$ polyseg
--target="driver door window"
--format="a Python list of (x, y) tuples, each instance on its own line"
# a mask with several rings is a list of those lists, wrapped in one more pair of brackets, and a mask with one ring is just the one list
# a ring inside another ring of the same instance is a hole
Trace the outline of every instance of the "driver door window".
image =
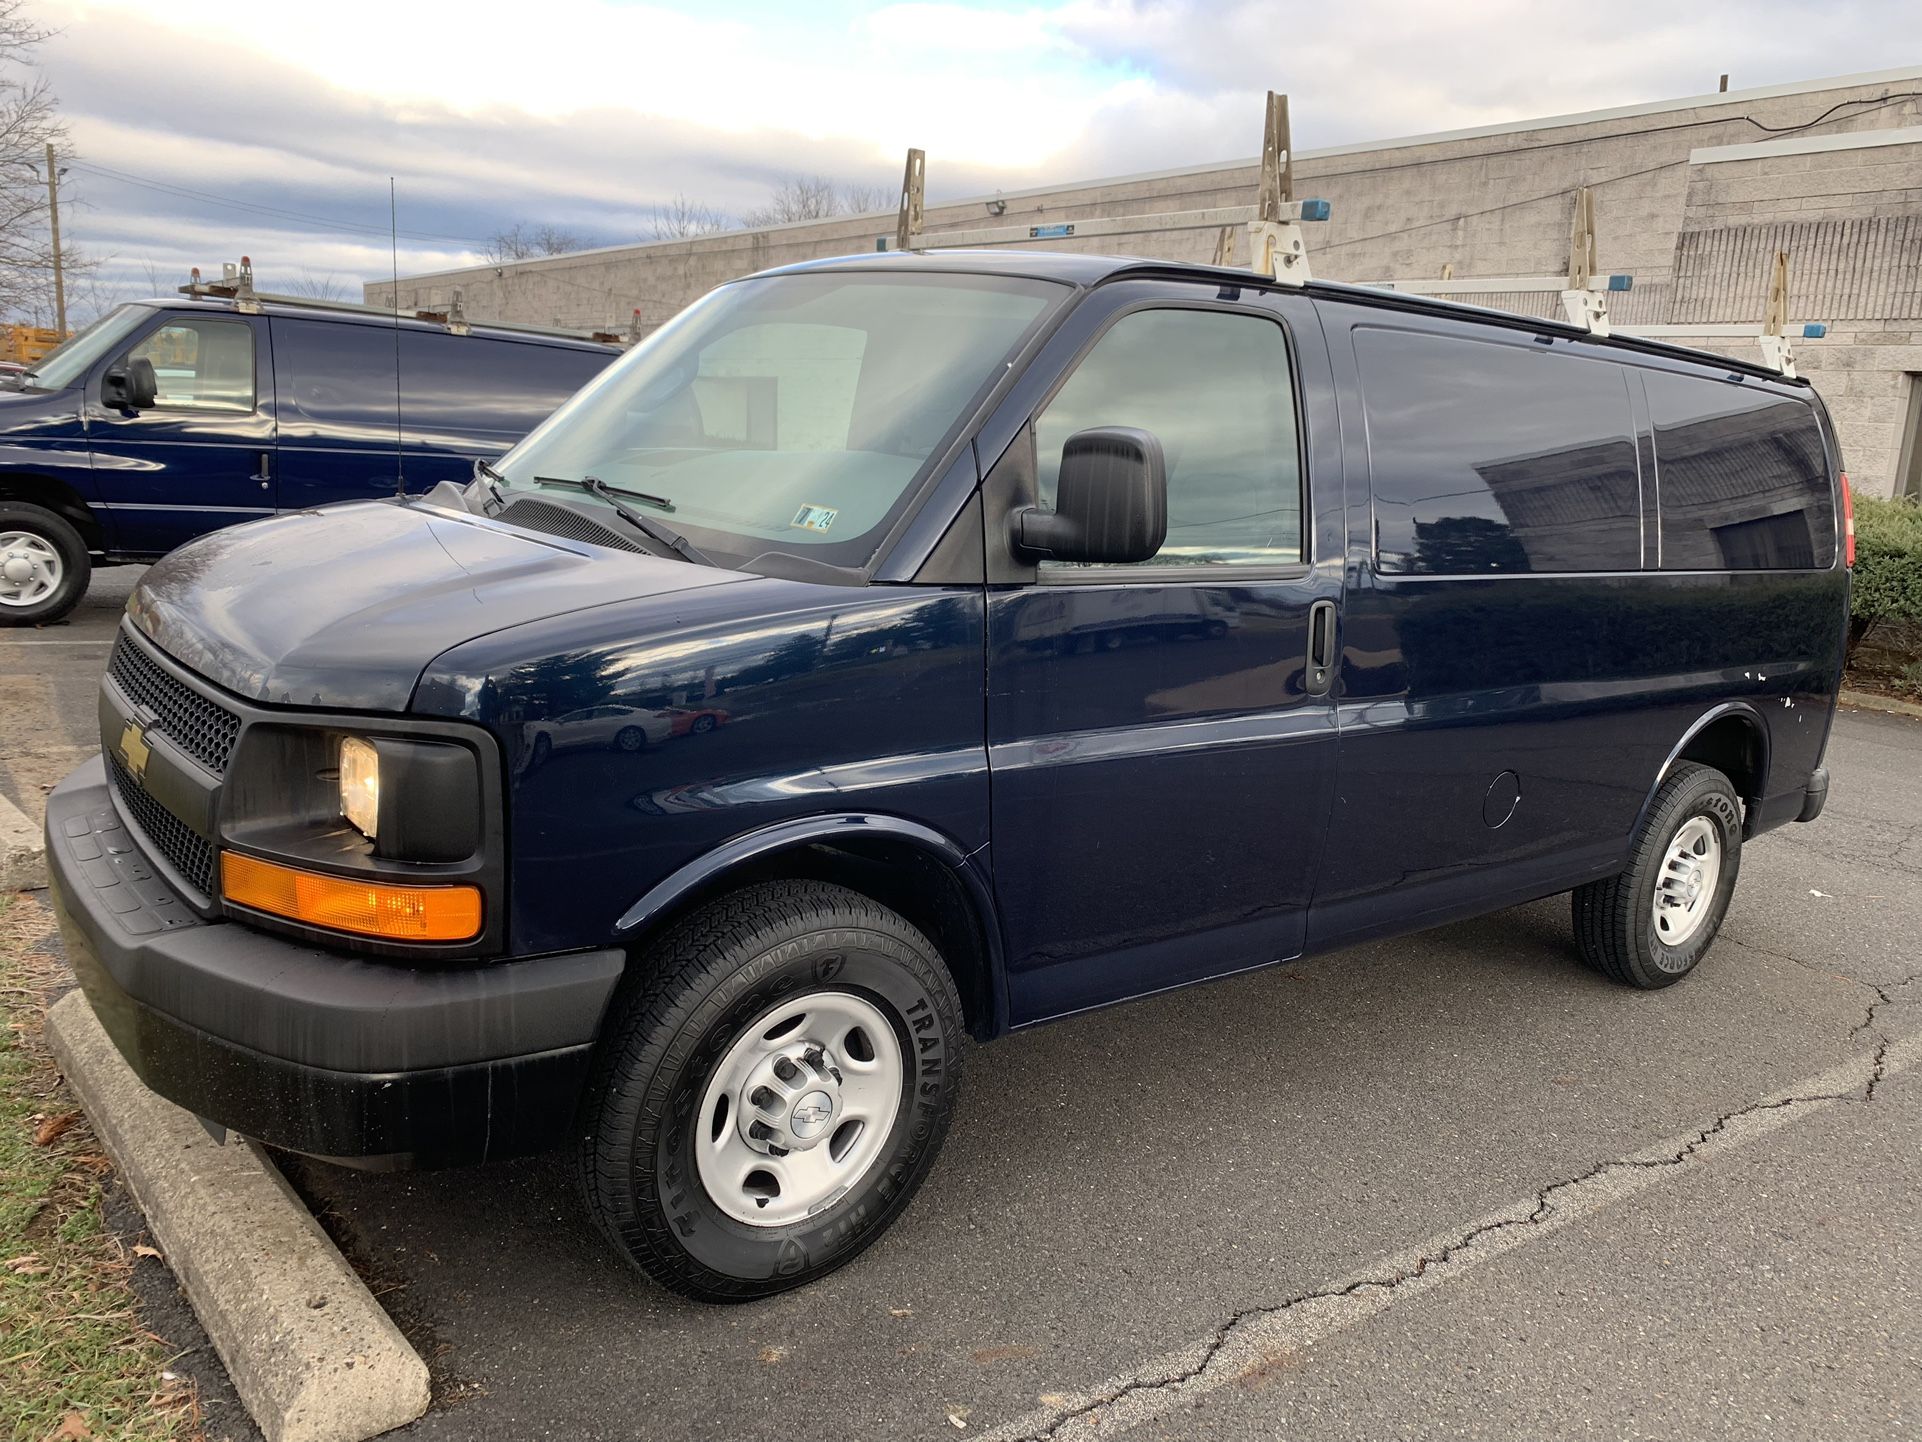
[[(1167, 461), (1168, 533), (1159, 554), (1128, 569), (1235, 565), (1268, 567), (1303, 563), (1301, 469), (1291, 369), (1285, 333), (1277, 323), (1257, 316), (1199, 309), (1156, 309), (1125, 314), (1101, 337), (1035, 421), (1038, 490), (1043, 505), (1053, 506), (1064, 442), (1075, 433), (1097, 426), (1127, 426), (1149, 430), (1159, 438)], [(1044, 562), (1041, 571), (1087, 568), (1066, 563)]]
[(156, 406), (165, 408), (236, 413), (253, 412), (257, 400), (253, 329), (247, 322), (197, 317), (163, 324), (131, 349), (129, 359), (145, 359), (153, 365), (157, 386)]

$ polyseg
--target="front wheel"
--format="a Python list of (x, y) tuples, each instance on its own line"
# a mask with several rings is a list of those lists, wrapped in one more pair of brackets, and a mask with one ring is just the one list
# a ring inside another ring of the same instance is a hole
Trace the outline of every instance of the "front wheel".
[(86, 544), (77, 530), (62, 517), (42, 507), (20, 502), (0, 502), (0, 625), (42, 625), (60, 619), (73, 609), (88, 589), (92, 564)]
[(589, 1208), (606, 1236), (643, 1272), (678, 1293), (708, 1301), (743, 1301), (799, 1286), (847, 1263), (886, 1229), (924, 1179), (946, 1133), (958, 1090), (962, 1019), (954, 982), (931, 944), (906, 920), (858, 893), (820, 882), (776, 882), (746, 888), (703, 909), (667, 936), (609, 1025), (584, 1105), (578, 1161)]
[(1739, 870), (1742, 835), (1742, 807), (1731, 783), (1720, 770), (1682, 761), (1664, 779), (1635, 838), (1629, 866), (1619, 875), (1578, 888), (1573, 894), (1573, 920), (1578, 947), (1588, 965), (1619, 982), (1646, 990), (1669, 986), (1691, 972), (1713, 942), (1726, 913)]

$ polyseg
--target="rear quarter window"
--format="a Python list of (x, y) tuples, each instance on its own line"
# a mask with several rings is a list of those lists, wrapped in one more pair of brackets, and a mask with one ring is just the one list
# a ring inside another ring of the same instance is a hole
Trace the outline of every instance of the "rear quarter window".
[(1835, 559), (1834, 504), (1821, 432), (1812, 407), (1803, 401), (1705, 377), (1646, 370), (1644, 380), (1655, 443), (1662, 570), (1827, 569)]
[(1641, 488), (1629, 391), (1624, 368), (1540, 347), (1382, 327), (1355, 330), (1373, 488), (1377, 567), (1384, 573), (1461, 575), (1636, 570), (1642, 566)]

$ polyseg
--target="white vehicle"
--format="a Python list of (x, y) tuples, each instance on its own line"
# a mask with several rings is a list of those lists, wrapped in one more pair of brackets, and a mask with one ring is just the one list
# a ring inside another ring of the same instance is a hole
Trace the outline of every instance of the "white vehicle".
[(530, 760), (536, 765), (555, 749), (608, 748), (624, 752), (639, 752), (672, 736), (673, 718), (660, 712), (621, 705), (606, 704), (582, 708), (545, 722), (530, 724), (526, 734)]

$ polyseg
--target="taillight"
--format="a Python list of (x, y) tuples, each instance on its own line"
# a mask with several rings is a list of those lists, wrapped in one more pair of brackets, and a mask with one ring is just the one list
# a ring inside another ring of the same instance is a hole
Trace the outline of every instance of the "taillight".
[(1845, 544), (1844, 554), (1846, 566), (1852, 568), (1856, 560), (1856, 534), (1850, 485), (1846, 472), (1840, 474), (1840, 484), (1843, 512)]

